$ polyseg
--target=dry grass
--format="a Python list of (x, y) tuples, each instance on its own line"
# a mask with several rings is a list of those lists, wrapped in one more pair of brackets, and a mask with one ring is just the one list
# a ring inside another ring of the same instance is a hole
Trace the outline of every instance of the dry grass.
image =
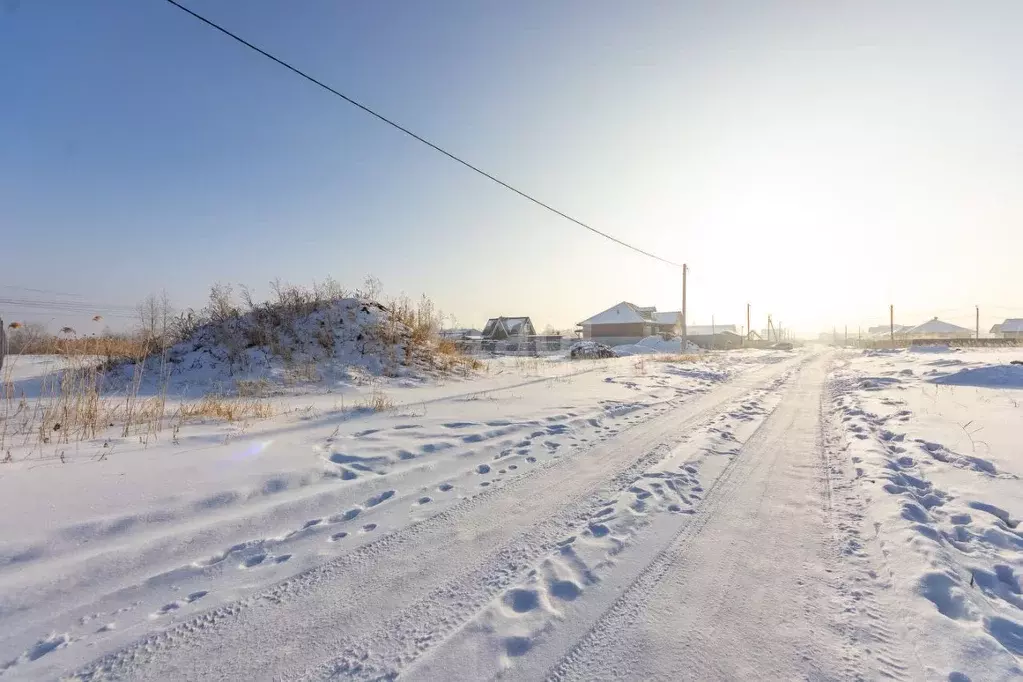
[(265, 378), (260, 378), (255, 380), (236, 380), (235, 383), (236, 392), (239, 397), (253, 397), (264, 398), (274, 394), (274, 385)]
[(286, 385), (291, 386), (302, 383), (311, 383), (320, 381), (322, 378), (317, 363), (311, 359), (303, 362), (287, 362), (283, 374), (283, 380)]
[[(11, 347), (0, 380), (0, 461), (15, 446), (42, 455), (45, 448), (96, 439), (117, 427), (122, 437), (137, 436), (143, 444), (170, 425), (176, 434), (182, 422), (195, 419), (243, 420), (270, 417), (275, 411), (265, 399), (275, 392), (268, 378), (235, 381), (235, 397), (224, 397), (220, 391), (169, 411), (166, 395), (168, 369), (173, 365), (173, 343), (201, 339), (225, 345), (231, 370), (254, 345), (265, 348), (268, 367), (273, 354), (285, 360), (284, 384), (312, 383), (323, 380), (315, 357), (332, 357), (342, 324), (349, 328), (354, 319), (334, 319), (333, 305), (353, 295), (329, 279), (309, 289), (271, 282), (272, 300), (256, 304), (243, 288), (241, 305), (236, 305), (231, 286), (214, 285), (207, 307), (172, 315), (167, 298), (150, 297), (139, 306), (140, 327), (133, 335), (80, 335), (68, 326), (55, 336), (39, 325), (15, 323), (9, 326)], [(489, 369), (452, 340), (439, 338), (441, 315), (427, 296), (415, 301), (403, 296), (381, 306), (383, 322), (359, 335), (364, 355), (381, 351), (386, 374), (401, 375), (403, 366), (466, 376)], [(11, 379), (20, 354), (60, 356), (54, 367), (41, 381), (40, 393), (28, 395)], [(103, 395), (106, 370), (131, 360), (133, 373), (121, 396)], [(353, 407), (378, 412), (394, 409), (392, 399), (376, 390)], [(322, 327), (308, 343), (298, 338), (308, 314), (323, 312)], [(361, 301), (379, 299), (380, 282), (368, 277), (364, 291), (354, 292)], [(540, 373), (540, 360), (523, 357), (520, 369)], [(143, 392), (143, 378), (147, 386), (157, 384), (156, 395)]]
[(362, 410), (376, 412), (382, 412), (390, 410), (394, 408), (394, 402), (385, 394), (381, 391), (375, 390), (368, 396), (355, 402), (354, 407), (357, 410)]
[(11, 330), (9, 338), (9, 352), (15, 355), (95, 356), (110, 361), (144, 358), (154, 351), (153, 341), (147, 341), (140, 335), (96, 335), (80, 336), (71, 328), (65, 326), (60, 335), (52, 335), (37, 325), (19, 326)]
[(229, 422), (235, 422), (244, 420), (270, 418), (274, 413), (273, 406), (267, 401), (259, 399), (245, 399), (233, 398), (217, 395), (208, 395), (195, 402), (182, 404), (178, 409), (177, 414), (179, 421), (185, 421), (203, 419), (217, 419)]
[(657, 362), (675, 363), (694, 362), (699, 360), (701, 356), (694, 354), (659, 354), (650, 356), (650, 360)]
[(104, 397), (101, 392), (104, 368), (93, 355), (63, 354), (52, 370), (40, 379), (38, 395), (28, 396), (23, 390), (19, 391), (12, 379), (13, 371), (19, 360), (19, 356), (8, 356), (0, 386), (0, 451), (19, 445), (42, 451), (45, 446), (67, 445), (95, 438), (110, 427), (121, 426), (123, 437), (139, 436), (143, 443), (163, 429), (166, 399), (162, 394), (144, 398), (137, 393), (141, 377), (136, 377), (125, 397)]

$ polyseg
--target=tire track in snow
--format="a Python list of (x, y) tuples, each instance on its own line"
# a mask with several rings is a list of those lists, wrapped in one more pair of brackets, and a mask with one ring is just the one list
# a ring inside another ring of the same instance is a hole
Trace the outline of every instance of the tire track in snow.
[(704, 500), (688, 523), (680, 527), (664, 548), (660, 550), (633, 581), (626, 587), (583, 636), (545, 675), (545, 679), (557, 681), (573, 679), (572, 668), (601, 647), (602, 640), (640, 618), (647, 601), (666, 574), (674, 568), (689, 544), (697, 538), (719, 510), (729, 502), (740, 485), (761, 462), (751, 460), (747, 452), (758, 440), (771, 415), (768, 415), (728, 464), (705, 494)]
[[(400, 674), (423, 654), (443, 643), (451, 633), (460, 628), (500, 593), (519, 581), (525, 572), (533, 570), (538, 559), (571, 542), (578, 527), (596, 523), (602, 508), (608, 507), (607, 494), (582, 494), (576, 504), (566, 505), (555, 515), (522, 534), (522, 540), (528, 538), (532, 544), (528, 552), (501, 552), (499, 561), (490, 561), (472, 574), (459, 576), (389, 619), (374, 631), (358, 638), (359, 646), (351, 645), (332, 661), (308, 672), (302, 679), (389, 679)], [(612, 479), (610, 498), (633, 489), (648, 469), (671, 455), (675, 447), (662, 444), (647, 451)], [(695, 415), (679, 427), (700, 426), (700, 433), (722, 414), (721, 409)], [(754, 388), (749, 392), (727, 402), (736, 403), (775, 388), (777, 379), (770, 386)]]
[[(592, 679), (646, 674), (659, 678), (685, 661), (684, 678), (747, 676), (755, 670), (766, 678), (827, 677), (834, 674), (834, 650), (843, 648), (846, 639), (832, 625), (834, 614), (822, 623), (816, 613), (835, 587), (819, 567), (820, 543), (830, 544), (829, 527), (823, 523), (812, 525), (820, 531), (802, 538), (798, 518), (790, 506), (816, 515), (827, 508), (827, 493), (820, 490), (822, 461), (818, 452), (809, 463), (805, 446), (818, 447), (820, 438), (806, 422), (806, 406), (794, 392), (813, 389), (818, 367), (813, 374), (799, 380), (779, 406), (746, 443), (727, 474), (718, 479), (718, 495), (653, 558), (565, 653), (546, 669), (549, 680)], [(760, 644), (749, 641), (750, 634), (767, 631), (778, 621), (791, 623), (793, 631), (767, 637)], [(739, 560), (752, 552), (774, 557), (795, 569), (791, 576), (757, 559)], [(797, 589), (803, 596), (792, 603), (785, 595), (795, 577)], [(646, 663), (643, 652), (652, 646), (656, 660)], [(821, 624), (833, 632), (818, 642)], [(675, 622), (674, 635), (666, 635), (663, 628)], [(807, 500), (801, 490), (809, 484), (812, 496)], [(557, 654), (557, 638), (546, 653)], [(714, 536), (702, 537), (713, 522)], [(660, 649), (670, 640), (672, 649)], [(747, 641), (753, 648), (744, 653)]]
[[(405, 555), (414, 552), (417, 565), (434, 561), (445, 571), (432, 575), (447, 582), (427, 584), (431, 597), (445, 594), (445, 588), (465, 586), (461, 576), (478, 575), (483, 588), (471, 602), (457, 605), (441, 618), (447, 632), (472, 615), (475, 603), (484, 603), (563, 536), (565, 520), (574, 520), (587, 512), (586, 499), (617, 479), (633, 476), (664, 455), (666, 430), (672, 428), (679, 442), (678, 427), (691, 426), (718, 413), (723, 405), (768, 383), (790, 365), (770, 365), (754, 372), (753, 385), (731, 381), (687, 405), (692, 411), (680, 425), (673, 410), (621, 433), (614, 440), (538, 466), (501, 487), (486, 489), (431, 517), (405, 527), (345, 555), (276, 584), (261, 593), (203, 613), (165, 631), (148, 635), (125, 649), (103, 657), (79, 671), (78, 679), (161, 676), (146, 666), (175, 652), (190, 662), (196, 659), (178, 649), (198, 649), (235, 628), (237, 642), (251, 645), (259, 637), (250, 629), (271, 623), (283, 608), (295, 608), (298, 603), (315, 605), (319, 596), (326, 592), (337, 609), (319, 615), (332, 615), (340, 610), (357, 614), (375, 597), (390, 590), (391, 575), (386, 567), (389, 562), (409, 562)], [(512, 538), (500, 538), (499, 550), (482, 558), (453, 555), (449, 549), (460, 528), (474, 528), (491, 523), (486, 532), (507, 533), (505, 518), (487, 518), (490, 505), (503, 504), (513, 511), (525, 498), (536, 501), (532, 525), (520, 527)], [(358, 639), (326, 628), (328, 641), (310, 642), (310, 646), (328, 647), (335, 658), (331, 664), (335, 674), (369, 673)], [(403, 613), (411, 616), (437, 604), (427, 597)], [(634, 455), (637, 435), (647, 442), (639, 458)], [(242, 647), (238, 658), (249, 664), (245, 651), (255, 655), (256, 651)], [(546, 495), (535, 495), (530, 485), (550, 489)], [(422, 628), (409, 633), (413, 638), (421, 636)], [(270, 674), (266, 667), (257, 667), (263, 675)]]

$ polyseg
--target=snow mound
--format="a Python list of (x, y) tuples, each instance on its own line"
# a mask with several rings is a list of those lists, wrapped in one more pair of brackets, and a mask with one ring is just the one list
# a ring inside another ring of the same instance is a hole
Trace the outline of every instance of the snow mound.
[(614, 349), (609, 346), (593, 341), (583, 341), (573, 344), (570, 350), (570, 357), (573, 359), (598, 359), (613, 358), (618, 356)]
[(911, 345), (909, 349), (910, 352), (919, 353), (948, 353), (954, 351), (947, 345)]
[(429, 324), (396, 312), (377, 302), (363, 298), (345, 298), (325, 302), (312, 311), (293, 311), (264, 307), (201, 324), (188, 339), (169, 348), (165, 358), (156, 355), (145, 360), (141, 367), (132, 361), (115, 367), (108, 374), (107, 388), (115, 391), (127, 386), (141, 369), (143, 392), (166, 383), (173, 393), (203, 392), (218, 387), (225, 392), (241, 391), (246, 382), (258, 383), (261, 389), (318, 382), (327, 379), (358, 382), (367, 375), (418, 380), (456, 369), (456, 365), (469, 359), (452, 352), (441, 353), (437, 334), (431, 334)]
[(692, 353), (699, 353), (703, 352), (696, 344), (687, 341), (686, 350), (682, 350), (682, 340), (678, 338), (666, 340), (660, 336), (652, 335), (641, 340), (636, 343), (617, 346), (613, 349), (620, 356), (627, 356), (645, 354), (658, 354), (665, 353), (669, 354)]
[(1008, 365), (993, 365), (964, 369), (952, 374), (934, 378), (930, 381), (936, 384), (981, 387), (1004, 388), (1023, 388), (1023, 366), (1010, 364)]

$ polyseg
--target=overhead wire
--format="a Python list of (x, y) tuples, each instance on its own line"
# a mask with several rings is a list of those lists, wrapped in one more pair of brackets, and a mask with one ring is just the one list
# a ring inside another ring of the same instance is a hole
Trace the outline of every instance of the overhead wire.
[(257, 46), (229, 30), (183, 5), (176, 0), (165, 0), (170, 4), (203, 23), (321, 88), (428, 147), (504, 188), (576, 225), (617, 244), (645, 256), (672, 266), (681, 268), (682, 264), (667, 259), (635, 246), (596, 228), (542, 201), (447, 150), (347, 95), (339, 91), (271, 53)]

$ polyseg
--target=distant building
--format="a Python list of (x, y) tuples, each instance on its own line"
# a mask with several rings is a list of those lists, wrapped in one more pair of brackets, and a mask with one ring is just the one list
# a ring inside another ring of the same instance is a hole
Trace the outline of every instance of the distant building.
[(646, 337), (657, 334), (676, 334), (679, 330), (681, 319), (681, 313), (677, 311), (658, 312), (655, 307), (643, 307), (624, 301), (579, 323), (582, 330), (582, 338), (595, 340), (610, 345), (632, 344)]
[(482, 338), (482, 331), (470, 328), (458, 328), (456, 329), (443, 329), (439, 331), (439, 336), (442, 338), (457, 341), (462, 341)]
[(489, 319), (481, 333), (483, 340), (488, 341), (525, 341), (530, 337), (535, 336), (536, 332), (529, 317), (498, 317)]
[(688, 328), (687, 339), (701, 348), (710, 349), (732, 349), (742, 347), (744, 340), (742, 336), (735, 331), (735, 325), (716, 325), (712, 326), (706, 325), (696, 325)]
[(1002, 338), (1011, 338), (1016, 339), (1023, 338), (1023, 318), (1011, 318), (1005, 320), (1003, 323), (995, 325), (991, 330), (992, 333)]
[(964, 339), (973, 338), (974, 334), (973, 330), (942, 321), (936, 317), (931, 320), (905, 331), (901, 337), (911, 340), (942, 339)]
[[(612, 346), (617, 345), (633, 344), (651, 335), (681, 336), (681, 311), (657, 311), (655, 307), (643, 307), (624, 301), (579, 323), (583, 338), (595, 340)], [(742, 337), (738, 334), (736, 325), (723, 324), (719, 325), (687, 325), (687, 339), (704, 348), (734, 348), (742, 345)]]
[(911, 329), (912, 327), (905, 325), (895, 324), (894, 326), (888, 325), (884, 325), (868, 327), (867, 332), (868, 336), (882, 336), (886, 334), (890, 334), (893, 330), (896, 335), (901, 334)]

